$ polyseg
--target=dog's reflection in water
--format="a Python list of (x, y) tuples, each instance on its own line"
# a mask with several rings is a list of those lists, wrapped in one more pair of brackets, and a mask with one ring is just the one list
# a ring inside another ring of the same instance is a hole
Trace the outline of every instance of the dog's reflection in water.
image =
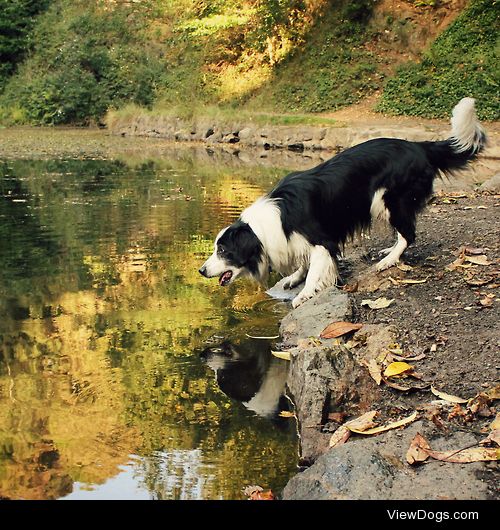
[(226, 341), (219, 345), (207, 348), (200, 355), (215, 373), (217, 382), (220, 388), (228, 397), (241, 401), (246, 408), (263, 417), (274, 417), (282, 410), (288, 410), (290, 406), (288, 400), (284, 394), (288, 368), (288, 363), (273, 356), (267, 344), (259, 344), (257, 348), (254, 341), (237, 344)]

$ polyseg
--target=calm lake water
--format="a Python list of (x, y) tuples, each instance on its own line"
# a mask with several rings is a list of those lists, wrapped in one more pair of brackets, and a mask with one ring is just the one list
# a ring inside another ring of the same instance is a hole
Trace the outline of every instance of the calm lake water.
[(251, 339), (247, 335), (277, 335), (279, 318), (289, 309), (283, 302), (273, 300), (253, 284), (240, 281), (225, 289), (199, 275), (197, 269), (211, 251), (213, 238), (219, 229), (236, 218), (242, 208), (263, 193), (287, 171), (265, 167), (227, 166), (183, 149), (171, 157), (117, 156), (112, 159), (79, 157), (38, 160), (7, 158), (0, 162), (0, 260), (0, 497), (34, 499), (241, 499), (244, 486), (256, 484), (278, 492), (297, 469), (297, 439), (295, 421), (277, 415), (291, 406), (283, 395), (287, 363), (270, 355), (272, 341)]

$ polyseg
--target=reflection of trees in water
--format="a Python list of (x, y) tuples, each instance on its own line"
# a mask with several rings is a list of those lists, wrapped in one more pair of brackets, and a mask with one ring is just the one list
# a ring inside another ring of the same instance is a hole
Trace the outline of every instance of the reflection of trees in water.
[[(57, 498), (70, 492), (73, 482), (100, 484), (116, 474), (132, 452), (148, 456), (153, 451), (176, 455), (157, 477), (153, 458), (146, 457), (145, 482), (157, 496), (173, 497), (202, 488), (205, 497), (222, 491), (226, 497), (237, 497), (251, 465), (268, 457), (268, 466), (277, 478), (294, 466), (283, 449), (295, 443), (287, 433), (275, 433), (264, 420), (249, 424), (247, 412), (221, 393), (206, 367), (193, 354), (216, 329), (223, 329), (235, 313), (240, 315), (243, 328), (260, 325), (248, 310), (261, 296), (252, 286), (240, 284), (237, 290), (221, 290), (197, 277), (198, 262), (212, 245), (211, 236), (221, 223), (217, 205), (248, 202), (261, 192), (255, 185), (222, 171), (161, 162), (132, 168), (120, 162), (92, 161), (11, 162), (0, 167), (4, 175), (0, 199), (1, 235), (10, 242), (0, 250), (1, 283), (0, 295), (0, 498)], [(212, 452), (217, 461), (212, 470), (193, 471), (194, 476), (177, 471), (170, 477), (168, 469), (184, 469), (198, 452)], [(193, 200), (187, 202), (177, 189), (180, 184)], [(213, 481), (203, 482), (197, 473), (213, 474)], [(233, 214), (222, 207), (222, 217)]]

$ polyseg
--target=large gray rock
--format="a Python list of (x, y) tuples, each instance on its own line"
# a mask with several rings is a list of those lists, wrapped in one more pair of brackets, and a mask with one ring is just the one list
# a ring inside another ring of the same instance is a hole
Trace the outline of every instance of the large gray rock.
[[(493, 492), (489, 491), (487, 483), (481, 478), (481, 473), (494, 473), (494, 470), (486, 470), (482, 463), (459, 464), (433, 461), (414, 467), (407, 464), (405, 456), (411, 441), (417, 432), (429, 436), (422, 422), (420, 421), (401, 431), (390, 431), (374, 437), (352, 437), (343, 445), (334, 448), (317, 459), (314, 465), (291, 479), (283, 491), (283, 499), (287, 500), (376, 499), (487, 499), (493, 496)], [(433, 450), (451, 450), (472, 445), (478, 441), (471, 433), (455, 432), (449, 439), (435, 438), (431, 443)]]
[(352, 315), (352, 311), (351, 302), (347, 294), (339, 290), (334, 286), (323, 291), (304, 303), (284, 317), (281, 323), (280, 332), (284, 345), (288, 347), (297, 345), (299, 340), (311, 337), (311, 336), (318, 337), (322, 330), (331, 322), (336, 321), (349, 319)]
[(328, 411), (341, 411), (353, 415), (362, 413), (369, 409), (377, 392), (376, 386), (366, 370), (358, 363), (350, 350), (336, 345), (333, 339), (316, 341), (322, 330), (333, 321), (348, 320), (353, 316), (349, 296), (334, 287), (323, 291), (291, 312), (282, 320), (280, 331), (284, 346), (288, 349), (292, 348), (290, 365), (287, 382), (287, 386), (295, 404), (301, 439), (301, 458), (303, 463), (311, 463), (328, 448), (329, 434), (322, 431), (322, 427), (327, 421)]

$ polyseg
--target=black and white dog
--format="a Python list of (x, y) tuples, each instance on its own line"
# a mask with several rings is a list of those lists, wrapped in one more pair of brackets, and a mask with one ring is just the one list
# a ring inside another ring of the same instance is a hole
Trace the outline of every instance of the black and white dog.
[(305, 285), (292, 302), (293, 307), (297, 307), (320, 290), (336, 284), (338, 277), (337, 260), (346, 241), (358, 233), (369, 228), (373, 220), (381, 219), (391, 224), (397, 234), (397, 240), (392, 247), (380, 252), (386, 256), (375, 266), (379, 272), (395, 265), (408, 245), (415, 241), (416, 214), (423, 209), (432, 193), (434, 179), (441, 173), (448, 173), (463, 168), (476, 157), (486, 144), (486, 136), (476, 117), (474, 98), (463, 98), (453, 110), (451, 136), (447, 140), (415, 142), (400, 139), (382, 138), (367, 141), (344, 151), (310, 170), (291, 173), (282, 179), (274, 189), (244, 210), (237, 221), (220, 231), (216, 238), (214, 252), (198, 271), (206, 277), (219, 276), (220, 286), (227, 286), (239, 276), (248, 275), (261, 282), (265, 281), (270, 270), (274, 270), (286, 277), (284, 288), (293, 288), (305, 280)]

